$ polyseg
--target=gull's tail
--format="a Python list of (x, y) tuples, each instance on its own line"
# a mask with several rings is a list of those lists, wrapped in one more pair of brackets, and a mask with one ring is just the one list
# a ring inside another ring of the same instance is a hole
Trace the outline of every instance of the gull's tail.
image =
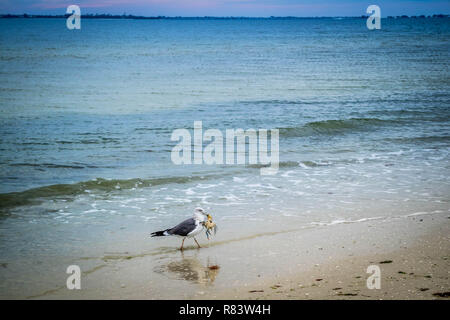
[(167, 230), (159, 231), (158, 231), (151, 233), (151, 237), (167, 236), (171, 235), (167, 232), (171, 229), (165, 229)]

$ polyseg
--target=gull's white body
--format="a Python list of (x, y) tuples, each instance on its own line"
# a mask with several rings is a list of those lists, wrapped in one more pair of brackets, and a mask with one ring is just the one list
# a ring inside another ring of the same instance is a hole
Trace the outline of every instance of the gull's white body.
[(180, 249), (182, 250), (185, 238), (194, 238), (194, 240), (197, 244), (200, 249), (200, 246), (194, 237), (202, 232), (204, 227), (204, 223), (209, 215), (201, 208), (196, 208), (193, 217), (182, 222), (173, 228), (167, 229), (163, 231), (159, 231), (152, 233), (152, 237), (157, 236), (170, 236), (172, 235), (184, 238)]

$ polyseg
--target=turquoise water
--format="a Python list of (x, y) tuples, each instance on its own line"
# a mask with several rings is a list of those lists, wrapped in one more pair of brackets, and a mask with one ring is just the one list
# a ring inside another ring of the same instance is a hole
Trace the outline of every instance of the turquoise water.
[[(8, 267), (0, 268), (4, 296), (33, 270), (60, 268), (86, 256), (100, 257), (109, 251), (139, 252), (157, 250), (162, 243), (148, 239), (149, 232), (168, 227), (189, 215), (196, 206), (208, 207), (221, 228), (217, 239), (231, 239), (243, 234), (283, 230), (286, 226), (299, 227), (412, 214), (449, 211), (450, 179), (449, 149), (450, 145), (449, 43), (450, 23), (448, 18), (431, 19), (383, 19), (381, 31), (368, 31), (364, 19), (133, 20), (85, 20), (80, 31), (67, 30), (63, 19), (0, 19), (0, 262)], [(172, 131), (179, 128), (192, 129), (194, 121), (202, 121), (204, 129), (280, 129), (280, 169), (275, 176), (261, 176), (258, 166), (230, 165), (173, 165), (169, 154), (176, 143), (170, 140)], [(167, 240), (164, 245), (179, 246), (177, 241)]]

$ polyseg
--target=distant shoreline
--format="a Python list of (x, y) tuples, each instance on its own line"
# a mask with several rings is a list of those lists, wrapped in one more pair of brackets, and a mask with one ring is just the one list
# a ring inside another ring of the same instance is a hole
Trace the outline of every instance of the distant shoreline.
[[(367, 15), (355, 16), (317, 17), (307, 17), (285, 16), (255, 17), (249, 17), (241, 16), (243, 17), (233, 16), (218, 17), (212, 16), (185, 17), (179, 16), (138, 16), (132, 15), (92, 14), (85, 14), (80, 17), (86, 19), (118, 19), (141, 20), (160, 20), (162, 19), (171, 20), (235, 20), (246, 19), (250, 20), (263, 19), (273, 19), (277, 20), (294, 19), (334, 19), (338, 18), (343, 19), (365, 19), (369, 17)], [(0, 14), (0, 18), (8, 19), (9, 18), (23, 18), (27, 19), (44, 18), (68, 18), (71, 14), (57, 15), (41, 15), (29, 14), (23, 13), (25, 14)], [(418, 15), (410, 16), (406, 15), (396, 16), (389, 16), (383, 18), (385, 19), (406, 19), (443, 18), (448, 18), (449, 14), (435, 14), (431, 15)]]

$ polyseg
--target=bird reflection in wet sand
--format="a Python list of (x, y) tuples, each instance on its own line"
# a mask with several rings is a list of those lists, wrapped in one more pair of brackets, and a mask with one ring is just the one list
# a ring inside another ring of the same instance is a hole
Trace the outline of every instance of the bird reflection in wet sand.
[(208, 256), (206, 265), (202, 264), (200, 260), (195, 256), (190, 257), (186, 257), (181, 253), (182, 259), (168, 263), (159, 267), (158, 268), (157, 272), (162, 273), (167, 273), (168, 276), (174, 276), (178, 279), (200, 284), (211, 285), (215, 280), (219, 272), (220, 268), (217, 264), (211, 264)]

